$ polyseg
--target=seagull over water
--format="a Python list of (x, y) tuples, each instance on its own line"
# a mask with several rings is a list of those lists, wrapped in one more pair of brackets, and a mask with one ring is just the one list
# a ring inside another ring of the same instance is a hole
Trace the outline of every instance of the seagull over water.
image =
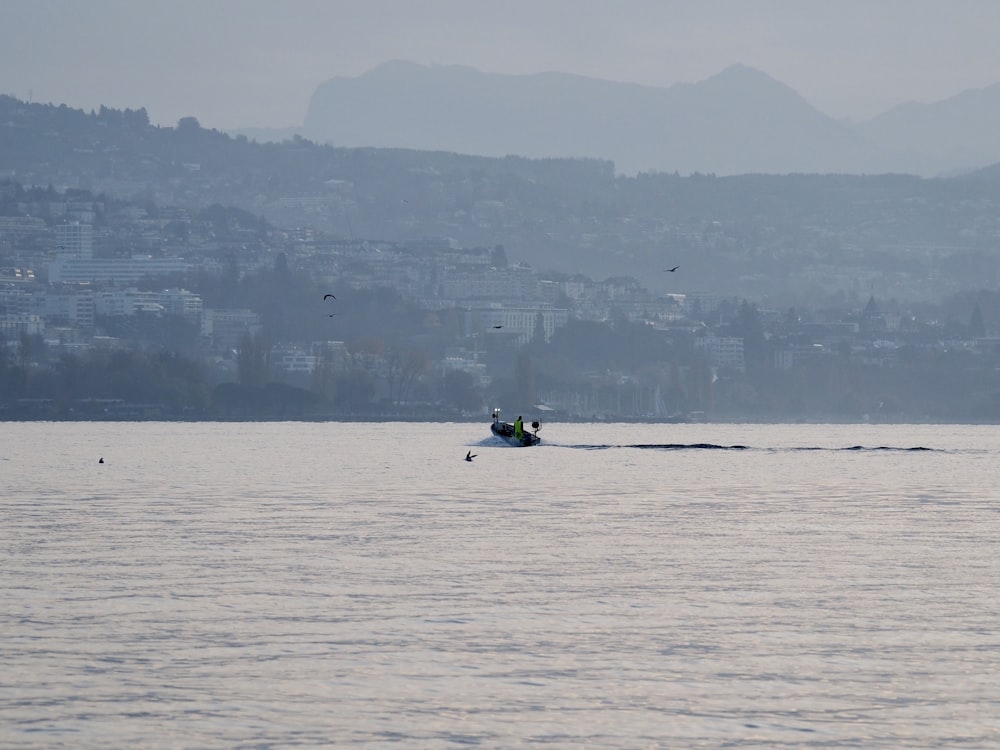
[(680, 266), (676, 266), (674, 267), (669, 269), (665, 269), (666, 272), (675, 272), (679, 267)]
[(329, 293), (324, 295), (323, 299), (326, 300), (327, 298), (331, 298), (336, 299), (335, 295)]
[(470, 462), (479, 454), (471, 454), (471, 450), (467, 451), (467, 455), (464, 460)]

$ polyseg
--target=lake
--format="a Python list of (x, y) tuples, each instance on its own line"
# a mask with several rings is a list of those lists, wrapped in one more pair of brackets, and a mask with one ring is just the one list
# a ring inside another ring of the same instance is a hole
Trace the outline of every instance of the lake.
[(803, 747), (924, 748), (1000, 746), (1000, 502), (1000, 429), (988, 426), (934, 425), (545, 424), (537, 448), (513, 448), (497, 443), (483, 424), (207, 423), (0, 423), (0, 746), (7, 748), (281, 748), (298, 746), (429, 747)]

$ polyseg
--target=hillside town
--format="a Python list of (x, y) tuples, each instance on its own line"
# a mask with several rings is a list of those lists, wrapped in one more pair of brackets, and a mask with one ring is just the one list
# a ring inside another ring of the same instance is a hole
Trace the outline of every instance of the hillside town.
[(481, 419), (495, 408), (580, 420), (1000, 421), (1000, 257), (1000, 174), (995, 166), (951, 178), (924, 179), (906, 175), (645, 175), (618, 177), (612, 163), (593, 159), (492, 158), (400, 149), (335, 148), (299, 138), (267, 144), (202, 128), (192, 116), (172, 127), (151, 126), (146, 110), (76, 110), (0, 97), (0, 416), (7, 419)]
[[(862, 305), (838, 309), (769, 309), (758, 302), (689, 288), (682, 266), (663, 269), (677, 290), (655, 293), (629, 274), (602, 279), (540, 271), (526, 259), (509, 259), (503, 246), (464, 247), (449, 239), (390, 241), (339, 237), (308, 227), (277, 227), (244, 211), (213, 205), (200, 211), (93, 195), (87, 191), (27, 188), (9, 179), (0, 184), (0, 331), (5, 377), (0, 406), (9, 418), (359, 417), (480, 418), (496, 405), (572, 419), (644, 419), (655, 420), (803, 418), (875, 419), (938, 418), (990, 419), (998, 415), (993, 374), (1000, 359), (1000, 337), (987, 328), (978, 300), (966, 321), (923, 318), (916, 311), (884, 308), (872, 294)], [(128, 370), (121, 353), (171, 351), (197, 364), (207, 394), (187, 401), (136, 387), (102, 385), (90, 394), (54, 385), (53, 374), (111, 357)], [(927, 398), (943, 368), (967, 374), (969, 386), (954, 397)]]

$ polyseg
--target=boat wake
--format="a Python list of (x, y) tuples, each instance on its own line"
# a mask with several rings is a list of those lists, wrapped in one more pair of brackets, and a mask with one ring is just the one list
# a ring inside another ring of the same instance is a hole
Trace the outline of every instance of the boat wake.
[[(491, 436), (483, 438), (477, 441), (473, 441), (466, 444), (470, 447), (522, 447), (520, 446), (512, 445), (503, 439), (492, 434)], [(536, 447), (540, 447), (546, 443), (539, 443)], [(571, 447), (569, 446), (561, 446), (564, 447)]]
[(786, 450), (807, 451), (845, 451), (868, 452), (878, 452), (882, 451), (893, 452), (931, 452), (939, 450), (923, 446), (905, 447), (881, 446), (871, 446), (855, 445), (853, 446), (840, 448), (818, 447), (797, 447)]
[(938, 450), (922, 446), (906, 447), (856, 445), (847, 447), (826, 447), (814, 446), (776, 448), (755, 448), (741, 444), (725, 445), (710, 443), (655, 443), (633, 444), (587, 444), (563, 445), (548, 443), (553, 446), (586, 450), (602, 450), (627, 448), (638, 449), (663, 450), (710, 450), (733, 451), (756, 450), (781, 452), (793, 451), (856, 452), (932, 452)]
[(602, 450), (627, 448), (665, 450), (747, 450), (749, 446), (737, 445), (722, 445), (707, 443), (678, 444), (674, 443), (651, 443), (649, 444), (593, 444), (564, 445), (560, 447), (588, 450)]

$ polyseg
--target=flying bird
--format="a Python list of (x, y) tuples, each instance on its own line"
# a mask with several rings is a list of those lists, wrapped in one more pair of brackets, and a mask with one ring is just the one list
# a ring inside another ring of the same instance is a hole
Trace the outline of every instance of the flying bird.
[(329, 293), (324, 295), (323, 299), (326, 300), (327, 298), (331, 298), (336, 299), (335, 295)]
[(665, 269), (665, 271), (670, 272), (675, 272), (679, 267), (680, 266), (676, 266), (674, 267), (669, 269)]
[(104, 458), (102, 457), (101, 456), (98, 463), (103, 464), (104, 462)]
[(499, 329), (503, 328), (503, 325), (494, 325), (493, 328), (495, 329)]
[(470, 462), (479, 454), (471, 454), (471, 450), (469, 450), (464, 460)]

